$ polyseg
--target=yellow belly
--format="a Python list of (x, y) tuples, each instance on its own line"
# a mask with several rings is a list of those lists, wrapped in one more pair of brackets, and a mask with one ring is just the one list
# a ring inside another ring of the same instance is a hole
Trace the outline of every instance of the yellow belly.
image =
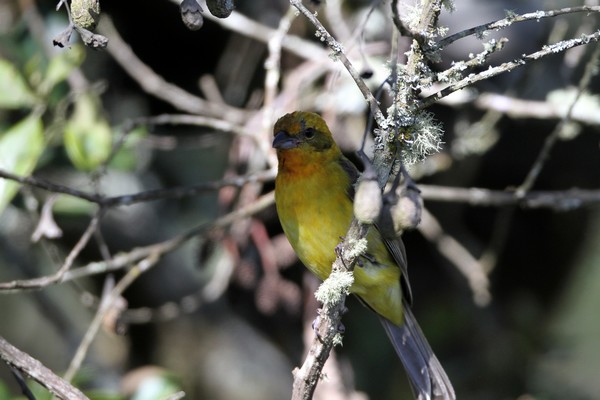
[[(284, 231), (299, 258), (308, 269), (323, 281), (329, 276), (335, 257), (335, 248), (346, 234), (353, 216), (353, 207), (343, 185), (328, 186), (327, 182), (331, 182), (331, 176), (315, 173), (305, 179), (282, 179), (279, 175), (276, 184), (276, 202), (278, 214)], [(400, 270), (393, 260), (375, 228), (373, 226), (367, 235), (369, 256), (361, 258), (354, 271), (355, 281), (350, 291), (359, 296), (374, 310), (398, 325), (402, 320), (402, 297), (400, 283)], [(374, 261), (373, 255), (377, 256)]]

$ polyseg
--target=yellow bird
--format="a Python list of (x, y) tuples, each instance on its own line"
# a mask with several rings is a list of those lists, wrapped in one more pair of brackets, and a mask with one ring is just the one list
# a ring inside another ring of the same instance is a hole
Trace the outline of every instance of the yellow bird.
[[(298, 111), (283, 116), (275, 123), (273, 146), (277, 152), (279, 170), (276, 179), (275, 195), (277, 212), (285, 234), (300, 259), (309, 270), (322, 280), (328, 278), (336, 256), (334, 249), (346, 233), (353, 218), (353, 202), (354, 186), (359, 174), (357, 167), (342, 154), (325, 122), (318, 114)], [(449, 379), (430, 347), (410, 310), (411, 296), (407, 278), (405, 250), (401, 240), (390, 241), (383, 238), (375, 225), (371, 227), (367, 234), (368, 245), (366, 253), (359, 259), (354, 270), (354, 283), (350, 290), (379, 316), (387, 334), (407, 372), (415, 397), (420, 400), (433, 399), (455, 400), (455, 394)]]

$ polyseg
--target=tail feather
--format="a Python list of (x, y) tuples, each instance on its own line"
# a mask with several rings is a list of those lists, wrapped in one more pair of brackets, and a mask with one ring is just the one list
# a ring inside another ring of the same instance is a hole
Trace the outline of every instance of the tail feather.
[(408, 306), (405, 303), (404, 312), (405, 323), (400, 327), (380, 316), (381, 321), (390, 340), (406, 370), (412, 390), (418, 400), (455, 400), (456, 396), (451, 383), (443, 368), (433, 352)]

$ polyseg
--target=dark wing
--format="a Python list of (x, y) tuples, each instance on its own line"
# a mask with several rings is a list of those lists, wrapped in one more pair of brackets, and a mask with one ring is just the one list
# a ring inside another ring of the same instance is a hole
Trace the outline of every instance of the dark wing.
[(347, 193), (349, 197), (352, 201), (354, 200), (355, 190), (355, 185), (357, 181), (360, 174), (356, 166), (347, 158), (342, 156), (338, 161), (339, 164), (345, 172), (346, 172), (350, 179), (350, 185), (347, 189)]
[(408, 304), (412, 306), (413, 299), (412, 292), (408, 276), (407, 267), (407, 259), (406, 254), (405, 247), (402, 240), (399, 238), (394, 240), (384, 239), (384, 242), (388, 250), (393, 257), (394, 260), (401, 270), (401, 279), (402, 291), (405, 298)]

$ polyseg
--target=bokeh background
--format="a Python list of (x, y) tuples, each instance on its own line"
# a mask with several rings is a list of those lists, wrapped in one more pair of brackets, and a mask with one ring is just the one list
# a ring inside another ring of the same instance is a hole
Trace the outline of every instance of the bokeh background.
[[(0, 100), (0, 169), (7, 169), (9, 153), (35, 159), (28, 173), (66, 187), (110, 196), (181, 187), (246, 175), (267, 176), (255, 182), (105, 209), (97, 232), (77, 257), (74, 269), (165, 241), (252, 203), (273, 189), (272, 176), (263, 173), (273, 165), (269, 128), (278, 116), (298, 108), (324, 114), (344, 151), (353, 159), (368, 119), (367, 105), (345, 71), (332, 59), (304, 17), (295, 18), (287, 35), (303, 41), (284, 40), (278, 86), (265, 86), (270, 39), (290, 4), (282, 0), (236, 1), (236, 11), (261, 25), (257, 27), (237, 19), (231, 28), (206, 16), (202, 29), (190, 31), (182, 23), (177, 4), (170, 1), (102, 1), (102, 23), (97, 30), (109, 38), (108, 50), (97, 51), (84, 47), (75, 33), (68, 48), (52, 48), (52, 39), (69, 24), (63, 7), (57, 11), (55, 1), (1, 0), (0, 5)], [(568, 209), (474, 206), (457, 199), (438, 201), (425, 199), (425, 206), (442, 229), (435, 236), (418, 229), (404, 234), (415, 301), (413, 311), (454, 384), (459, 399), (598, 399), (600, 385), (600, 208), (574, 201)], [(317, 305), (312, 295), (318, 284), (298, 262), (281, 231), (272, 203), (253, 215), (193, 236), (133, 282), (104, 321), (74, 381), (92, 399), (158, 399), (182, 389), (190, 399), (289, 399), (293, 368), (302, 362)], [(419, 185), (505, 190), (521, 186), (547, 138), (560, 122), (554, 115), (536, 114), (533, 104), (550, 110), (568, 105), (597, 44), (593, 43), (530, 64), (453, 96), (430, 108), (445, 130), (443, 151), (410, 168)], [(0, 335), (56, 372), (63, 375), (91, 323), (104, 293), (125, 275), (122, 269), (28, 291), (0, 292)], [(0, 282), (53, 274), (80, 238), (97, 210), (95, 204), (66, 195), (56, 195), (48, 206), (61, 236), (31, 240), (52, 192), (25, 185), (16, 195), (0, 199)], [(337, 348), (318, 399), (393, 399), (410, 397), (404, 372), (376, 318), (353, 298), (347, 300), (344, 346)], [(600, 190), (599, 77), (594, 77), (586, 88), (581, 113), (592, 117), (573, 120), (552, 148), (532, 189), (541, 191)], [(318, 8), (318, 16), (345, 46), (351, 59), (374, 91), (386, 78), (392, 28), (388, 2), (328, 0)], [(492, 35), (509, 38), (506, 48), (490, 60), (494, 65), (540, 49), (543, 45), (598, 30), (598, 15), (581, 13), (515, 25)], [(507, 10), (520, 13), (582, 5), (584, 1), (455, 1), (455, 13), (442, 12), (441, 24), (453, 32), (504, 17)], [(456, 241), (472, 260), (489, 278), (489, 299), (478, 298), (455, 263), (439, 250), (448, 238)], [(449, 46), (436, 70), (483, 50), (481, 39), (467, 38)], [(0, 364), (0, 399), (15, 399), (20, 392), (6, 365)], [(477, 102), (489, 94), (527, 102), (506, 113), (495, 103)], [(35, 112), (43, 125), (39, 132), (15, 131), (15, 125)], [(205, 116), (228, 123), (226, 129), (204, 122), (184, 123), (169, 115)], [(30, 89), (19, 89), (9, 64)], [(35, 100), (17, 99), (21, 92), (35, 93)], [(183, 90), (170, 92), (156, 77)], [(147, 119), (161, 115), (171, 124)], [(399, 45), (408, 50), (409, 40), (402, 37)]]

